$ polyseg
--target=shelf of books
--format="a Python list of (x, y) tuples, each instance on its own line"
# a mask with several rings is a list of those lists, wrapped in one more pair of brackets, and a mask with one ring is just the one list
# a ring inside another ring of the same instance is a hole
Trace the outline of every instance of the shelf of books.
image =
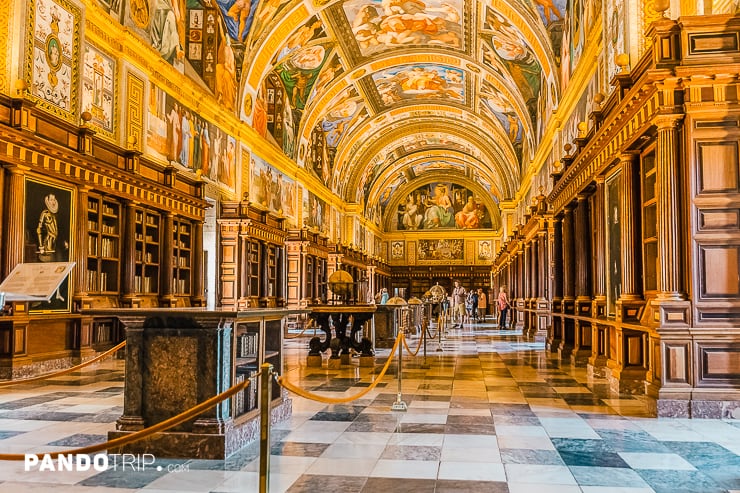
[(87, 213), (87, 264), (86, 269), (87, 292), (92, 293), (109, 294), (118, 293), (120, 286), (119, 280), (120, 270), (120, 256), (121, 206), (118, 202), (90, 194), (88, 198)]
[(192, 222), (176, 219), (173, 221), (173, 254), (171, 262), (174, 282), (174, 294), (182, 296), (187, 296), (191, 294), (192, 236)]
[(158, 294), (159, 290), (161, 229), (161, 217), (159, 213), (144, 209), (135, 209), (135, 215), (134, 280), (134, 288), (137, 293), (148, 295)]

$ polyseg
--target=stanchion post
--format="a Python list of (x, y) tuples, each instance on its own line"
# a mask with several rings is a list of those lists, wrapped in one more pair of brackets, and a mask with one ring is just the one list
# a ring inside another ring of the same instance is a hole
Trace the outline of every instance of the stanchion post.
[(260, 395), (260, 463), (259, 488), (260, 493), (269, 493), (269, 485), (270, 453), (271, 449), (270, 436), (271, 413), (273, 365), (267, 363), (261, 364)]
[(431, 367), (427, 362), (427, 338), (428, 324), (428, 320), (425, 315), (422, 320), (422, 326), (423, 348), (423, 362), (421, 366), (422, 369), (428, 369)]
[(445, 310), (443, 305), (440, 305), (440, 311), (441, 315), (440, 315), (437, 329), (438, 337), (438, 345), (437, 352), (443, 352), (442, 343), (442, 333), (446, 326), (446, 322), (447, 310)]

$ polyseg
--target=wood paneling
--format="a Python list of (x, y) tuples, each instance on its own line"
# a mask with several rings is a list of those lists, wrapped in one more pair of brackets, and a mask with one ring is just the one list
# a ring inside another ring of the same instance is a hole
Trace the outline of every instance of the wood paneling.
[(700, 253), (701, 298), (732, 298), (740, 295), (740, 245), (719, 245), (713, 246), (701, 245)]
[(738, 142), (700, 142), (698, 155), (699, 167), (698, 194), (736, 191), (740, 189), (738, 182)]
[(698, 231), (724, 230), (735, 230), (740, 229), (740, 209), (719, 209), (715, 210), (699, 210), (699, 218)]

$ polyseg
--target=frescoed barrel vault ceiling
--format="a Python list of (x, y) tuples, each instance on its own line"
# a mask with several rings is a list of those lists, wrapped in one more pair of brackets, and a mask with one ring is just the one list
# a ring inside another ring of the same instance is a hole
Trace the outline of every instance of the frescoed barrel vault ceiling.
[[(184, 64), (184, 73), (195, 71), (221, 102), (294, 161), (311, 172), (344, 202), (355, 203), (383, 229), (391, 228), (387, 212), (406, 202), (421, 187), (443, 182), (458, 191), (465, 189), (490, 211), (490, 228), (499, 225), (498, 202), (513, 198), (543, 133), (543, 125), (558, 105), (562, 32), (576, 29), (565, 21), (572, 4), (561, 0), (157, 0), (172, 11), (184, 26), (180, 39), (207, 35), (198, 24), (204, 16), (210, 23), (216, 13), (218, 21), (212, 52), (194, 50), (166, 50), (156, 30), (143, 32), (173, 65)], [(134, 12), (134, 0), (126, 0), (128, 17)]]

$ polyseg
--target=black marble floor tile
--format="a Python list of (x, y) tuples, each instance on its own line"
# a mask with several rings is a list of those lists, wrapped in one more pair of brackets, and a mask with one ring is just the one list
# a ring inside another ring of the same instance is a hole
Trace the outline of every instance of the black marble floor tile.
[(113, 423), (117, 421), (122, 415), (122, 411), (119, 412), (91, 414), (78, 415), (78, 417), (70, 421), (82, 422), (103, 423)]
[(698, 471), (674, 470), (639, 470), (635, 470), (656, 493), (725, 493), (728, 491), (718, 484), (713, 479)]
[(448, 402), (452, 399), (450, 395), (416, 395), (412, 401), (422, 401), (443, 402)]
[(495, 403), (490, 405), (491, 412), (494, 416), (499, 415), (524, 416), (535, 417), (535, 415), (532, 411), (528, 404), (497, 404)]
[(487, 426), (489, 427), (493, 425), (493, 418), (490, 416), (478, 416), (456, 415), (448, 415), (446, 424), (449, 426), (468, 425), (471, 426)]
[(345, 430), (348, 432), (367, 432), (390, 433), (397, 431), (398, 424), (396, 420), (388, 420), (384, 422), (365, 422), (355, 421)]
[(438, 480), (436, 483), (435, 493), (509, 493), (509, 489), (507, 483), (503, 482), (471, 481)]
[(664, 443), (657, 440), (649, 434), (643, 431), (633, 430), (598, 429), (594, 430), (609, 444), (610, 448), (618, 452), (636, 452), (665, 453), (669, 452)]
[(591, 486), (631, 488), (647, 488), (648, 486), (641, 476), (634, 470), (627, 468), (595, 467), (591, 466), (568, 466), (579, 485), (584, 486)]
[[(435, 487), (438, 482), (432, 479), (387, 478), (377, 477), (372, 477), (367, 480), (360, 493), (400, 492), (407, 493), (435, 493)], [(319, 491), (329, 491), (327, 490), (316, 490)]]
[(107, 440), (107, 435), (87, 434), (74, 434), (59, 440), (47, 443), (47, 445), (53, 446), (82, 447), (103, 443)]
[(21, 431), (0, 431), (0, 440), (2, 440), (26, 433), (27, 432)]
[(495, 429), (492, 423), (484, 425), (470, 424), (464, 424), (446, 425), (444, 433), (450, 434), (495, 435)]
[(581, 439), (553, 438), (552, 441), (566, 465), (571, 466), (592, 466), (629, 468), (628, 464), (603, 440)]
[(668, 441), (663, 443), (668, 450), (681, 456), (698, 469), (705, 469), (728, 468), (736, 472), (739, 479), (740, 477), (740, 457), (728, 449), (716, 443), (708, 442), (690, 442)]
[(440, 424), (416, 423), (398, 423), (396, 431), (400, 433), (419, 433), (442, 434), (446, 432), (446, 425)]
[(503, 464), (526, 464), (549, 465), (565, 465), (558, 452), (550, 450), (511, 449), (501, 449), (500, 451)]
[(357, 493), (362, 492), (367, 480), (367, 477), (341, 476), (309, 475), (304, 474), (297, 479), (286, 491), (286, 493), (305, 493), (328, 492)]
[(61, 412), (46, 412), (24, 411), (9, 411), (1, 415), (3, 419), (16, 419), (48, 421), (90, 421), (94, 415), (92, 414)]
[(271, 455), (295, 456), (310, 457), (318, 457), (328, 448), (330, 444), (320, 443), (283, 442), (280, 442), (271, 446)]

